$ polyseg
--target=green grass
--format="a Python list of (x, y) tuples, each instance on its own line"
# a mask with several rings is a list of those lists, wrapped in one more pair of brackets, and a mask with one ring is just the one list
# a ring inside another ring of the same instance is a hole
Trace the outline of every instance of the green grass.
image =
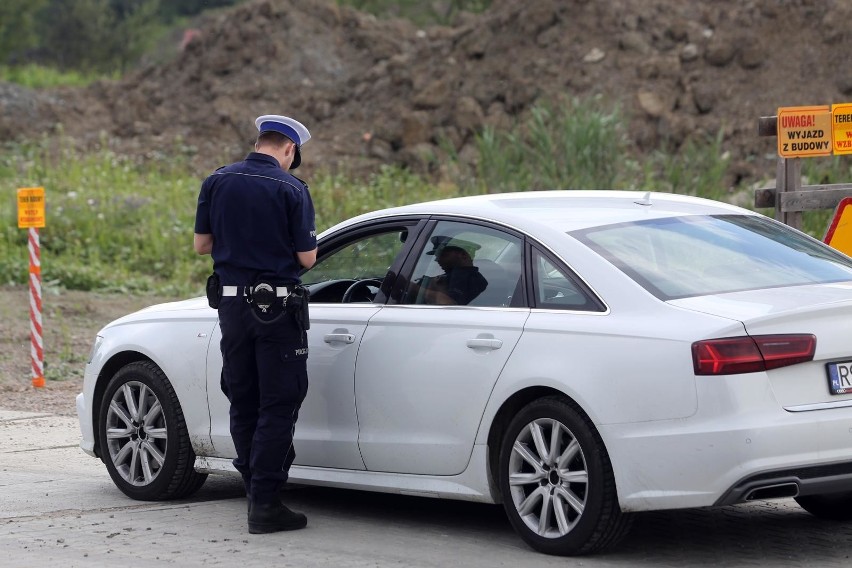
[(731, 191), (725, 185), (725, 175), (730, 161), (722, 147), (723, 138), (721, 130), (714, 138), (687, 140), (679, 152), (672, 154), (658, 150), (652, 153), (649, 163), (650, 169), (646, 169), (642, 178), (641, 189), (654, 189), (658, 191), (692, 195), (725, 201)]
[(421, 177), (399, 167), (383, 166), (380, 170), (372, 175), (366, 180), (358, 180), (340, 175), (319, 174), (310, 185), (312, 198), (315, 206), (317, 230), (321, 231), (341, 221), (360, 214), (384, 208), (425, 201), (460, 196), (460, 191), (457, 185), (450, 183), (431, 183)]
[(610, 189), (620, 185), (625, 163), (616, 160), (627, 156), (627, 141), (618, 111), (603, 111), (599, 100), (581, 101), (575, 99), (556, 104), (543, 104), (533, 108), (528, 119), (508, 131), (498, 132), (488, 126), (477, 138), (480, 159), (477, 180), (485, 191), (496, 192), (524, 189), (548, 189), (561, 188)]
[(17, 228), (15, 187), (40, 186), (45, 187), (47, 216), (46, 227), (40, 230), (44, 283), (80, 290), (103, 289), (130, 291), (168, 289), (185, 290), (202, 279), (205, 269), (191, 251), (192, 233), (192, 205), (197, 195), (197, 180), (164, 162), (156, 167), (143, 169), (109, 151), (80, 155), (66, 148), (53, 153), (43, 146), (26, 148), (0, 163), (0, 179), (4, 178), (4, 199), (0, 211), (6, 220), (0, 252), (0, 271), (13, 282), (20, 282), (26, 274), (26, 231)]
[[(174, 295), (201, 294), (212, 264), (209, 256), (199, 257), (192, 249), (194, 214), (201, 178), (190, 168), (191, 149), (177, 144), (174, 150), (141, 165), (105, 149), (87, 154), (46, 143), (7, 147), (0, 155), (0, 269), (4, 283), (25, 283), (27, 276), (27, 231), (17, 228), (16, 187), (44, 186), (46, 192), (47, 222), (41, 233), (43, 283), (49, 287)], [(732, 192), (723, 184), (728, 161), (720, 137), (690, 140), (677, 152), (656, 151), (641, 162), (633, 155), (624, 129), (626, 122), (617, 109), (608, 109), (600, 99), (559, 101), (534, 108), (529, 117), (506, 131), (484, 130), (477, 140), (480, 157), (474, 171), (459, 162), (449, 142), (442, 146), (450, 174), (443, 180), (430, 180), (398, 167), (385, 166), (366, 179), (320, 172), (309, 180), (316, 211), (319, 232), (348, 217), (386, 207), (469, 194), (537, 189), (630, 189), (664, 191), (725, 200)], [(838, 160), (806, 167), (807, 174), (819, 181), (837, 182), (852, 175), (847, 163)], [(831, 212), (822, 211), (806, 215), (806, 231), (821, 239)]]
[(724, 198), (729, 193), (723, 182), (729, 159), (723, 154), (721, 134), (711, 139), (688, 140), (678, 152), (672, 153), (661, 149), (653, 152), (641, 162), (633, 155), (625, 125), (627, 121), (618, 108), (613, 108), (600, 98), (586, 99), (567, 99), (535, 106), (527, 118), (504, 132), (486, 128), (476, 139), (480, 157), (476, 175), (458, 183), (469, 186), (468, 192), (496, 192), (535, 189), (627, 189), (657, 191), (695, 195), (716, 199)]
[[(199, 257), (192, 249), (195, 207), (201, 179), (191, 174), (188, 162), (179, 160), (147, 163), (144, 168), (107, 150), (81, 156), (68, 148), (54, 152), (45, 145), (12, 148), (0, 158), (0, 221), (0, 272), (5, 280), (1, 283), (25, 283), (28, 274), (27, 230), (17, 228), (16, 188), (42, 186), (46, 194), (46, 227), (39, 230), (44, 284), (68, 289), (118, 291), (137, 293), (151, 292), (174, 295), (201, 293), (212, 263), (209, 256)], [(434, 185), (399, 168), (384, 168), (365, 181), (352, 181), (339, 176), (319, 175), (311, 183), (317, 214), (317, 227), (320, 231), (344, 219), (378, 208), (457, 195), (457, 189), (451, 185)]]
[(62, 71), (51, 67), (33, 64), (18, 66), (0, 66), (0, 81), (8, 82), (35, 89), (62, 86), (84, 87), (100, 79), (117, 78), (118, 74), (88, 73), (74, 70)]

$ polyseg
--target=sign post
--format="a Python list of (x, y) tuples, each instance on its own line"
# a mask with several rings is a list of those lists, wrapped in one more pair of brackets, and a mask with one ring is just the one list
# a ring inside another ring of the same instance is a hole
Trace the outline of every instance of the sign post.
[[(801, 185), (801, 158), (852, 154), (852, 103), (841, 104), (789, 107), (779, 107), (776, 116), (761, 117), (758, 122), (758, 136), (777, 137), (777, 148), (778, 158), (775, 187), (755, 190), (755, 208), (774, 207), (775, 218), (796, 229), (802, 229), (802, 216), (804, 211), (835, 208), (842, 199), (852, 196), (852, 184), (837, 184)], [(834, 223), (839, 223), (837, 235), (831, 240), (826, 235), (826, 242), (833, 245), (845, 241), (846, 227), (852, 214), (852, 208), (838, 209)]]
[(45, 386), (44, 369), (44, 355), (42, 325), (42, 303), (39, 228), (45, 227), (45, 201), (44, 188), (18, 188), (18, 228), (28, 228), (29, 278), (29, 296), (31, 341), (32, 383), (34, 387), (41, 388)]

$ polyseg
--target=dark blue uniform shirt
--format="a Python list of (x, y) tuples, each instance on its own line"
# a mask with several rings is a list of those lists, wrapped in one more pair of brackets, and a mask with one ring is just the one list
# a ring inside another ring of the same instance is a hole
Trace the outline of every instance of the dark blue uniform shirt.
[(269, 155), (252, 152), (241, 162), (220, 168), (203, 182), (198, 200), (195, 225), (196, 234), (213, 234), (212, 259), (222, 285), (251, 285), (261, 279), (279, 285), (299, 282), (298, 274), (301, 268), (295, 252), (307, 252), (316, 248), (316, 235), (313, 204), (308, 188), (302, 181), (281, 169), (277, 160)]

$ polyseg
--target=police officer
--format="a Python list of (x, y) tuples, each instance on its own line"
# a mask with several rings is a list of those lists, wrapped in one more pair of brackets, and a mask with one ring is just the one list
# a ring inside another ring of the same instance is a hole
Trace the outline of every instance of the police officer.
[(198, 199), (193, 247), (198, 254), (213, 254), (214, 274), (208, 282), (208, 296), (213, 307), (218, 307), (223, 362), (222, 389), (230, 402), (230, 430), (237, 454), (233, 464), (243, 477), (249, 501), (248, 525), (250, 533), (267, 533), (306, 527), (306, 516), (292, 511), (280, 502), (279, 491), (286, 481), (295, 455), (291, 442), (299, 408), (307, 392), (307, 324), (292, 307), (302, 301), (299, 270), (312, 267), (317, 257), (314, 207), (306, 184), (288, 172), (301, 164), (301, 148), (311, 137), (306, 127), (295, 119), (278, 115), (265, 115), (256, 119), (258, 135), (254, 150), (242, 161), (218, 169), (203, 182)]

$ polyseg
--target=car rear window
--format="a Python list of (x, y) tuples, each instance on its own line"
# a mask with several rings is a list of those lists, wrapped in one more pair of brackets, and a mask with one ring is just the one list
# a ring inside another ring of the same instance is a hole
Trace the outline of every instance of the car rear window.
[(689, 216), (655, 219), (584, 229), (569, 233), (612, 263), (651, 293), (663, 300), (747, 290), (852, 280), (852, 259), (820, 242), (768, 218), (748, 215), (719, 215), (715, 216)]

